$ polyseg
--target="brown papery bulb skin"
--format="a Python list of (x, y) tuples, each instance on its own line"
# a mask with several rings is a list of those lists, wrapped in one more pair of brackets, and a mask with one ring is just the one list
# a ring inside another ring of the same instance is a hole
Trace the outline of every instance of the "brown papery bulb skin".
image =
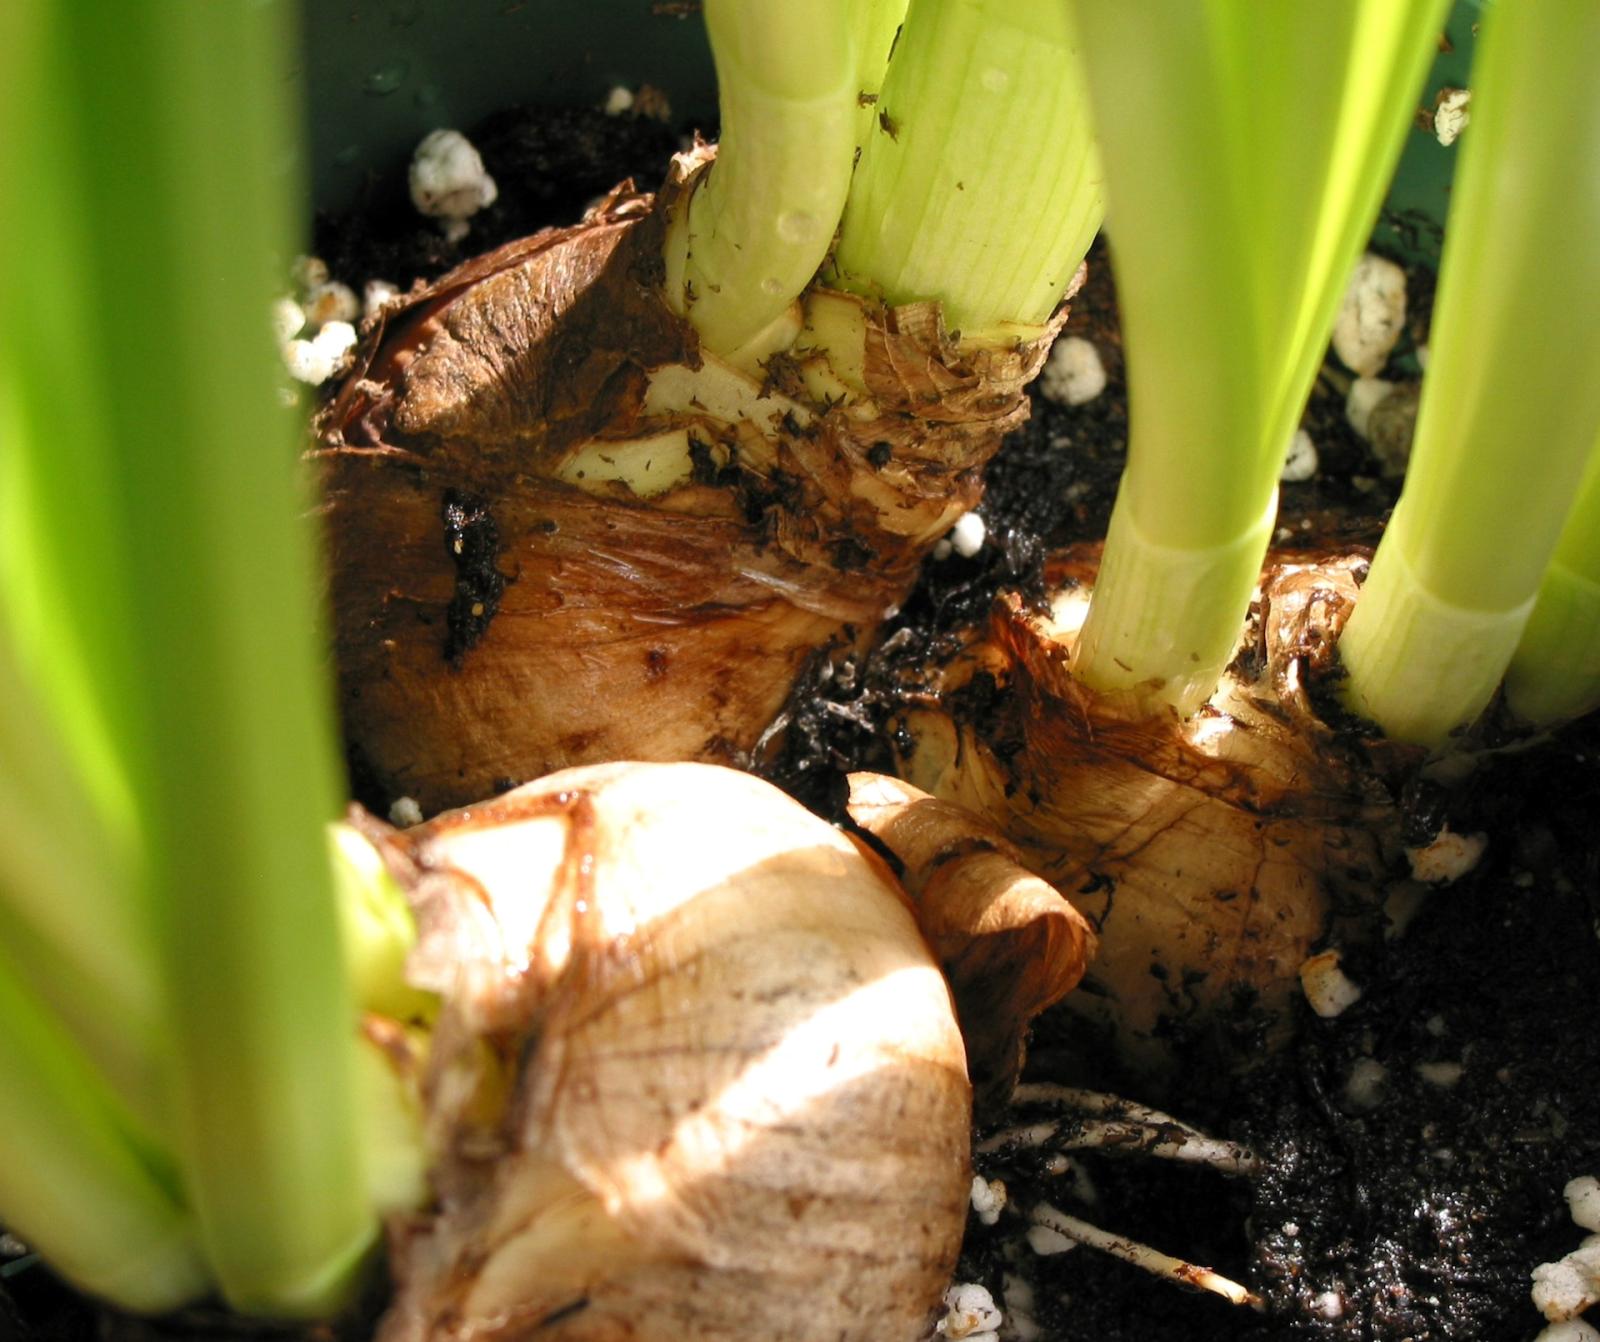
[(397, 1221), (390, 1236), (397, 1297), (380, 1334), (385, 1342), (711, 1340), (911, 1342), (926, 1335), (959, 1250), (967, 1203), (970, 1094), (951, 998), (900, 890), (881, 862), (764, 782), (713, 766), (618, 764), (571, 770), (383, 840), (392, 866), (413, 891), (421, 935), (410, 977), (444, 998), (423, 1087), (437, 1204), (429, 1214)]
[(1351, 934), (1376, 905), (1399, 847), (1397, 808), (1366, 746), (1330, 729), (1308, 702), (1308, 678), (1331, 659), (1336, 634), (1354, 601), (1362, 557), (1279, 557), (1269, 564), (1239, 654), (1210, 702), (1192, 718), (1145, 714), (1135, 699), (1094, 694), (1068, 673), (1072, 644), (1098, 566), (1098, 545), (1057, 555), (1048, 572), (1057, 596), (1048, 616), (1006, 596), (942, 673), (942, 705), (907, 715), (915, 746), (901, 762), (905, 778), (926, 791), (987, 817), (1016, 845), (1029, 867), (1068, 895), (1099, 933), (1098, 954), (1066, 1008), (1109, 1032), (1120, 1059), (1156, 1086), (1250, 1063), (1290, 1037), (1300, 964), (1319, 943)]
[(961, 807), (929, 796), (897, 778), (863, 772), (850, 775), (848, 811), (852, 820), (894, 856), (905, 888), (916, 903), (918, 921), (950, 984), (967, 1048), (968, 1067), (980, 1121), (1001, 1113), (1023, 1068), (1027, 1031), (1038, 1014), (1066, 996), (1082, 980), (1098, 944), (1088, 921), (1057, 890), (1026, 869), (1022, 855), (991, 822)]
[(622, 758), (743, 763), (781, 709), (796, 676), (814, 655), (861, 645), (912, 586), (922, 556), (981, 493), (981, 467), (1027, 414), (1026, 384), (1039, 370), (1066, 308), (1042, 326), (1006, 328), (977, 343), (944, 331), (936, 304), (887, 308), (822, 290), (796, 304), (786, 347), (730, 363), (701, 349), (691, 325), (661, 299), (665, 214), (710, 156), (704, 147), (681, 158), (660, 199), (617, 192), (574, 228), (550, 230), (478, 258), (384, 312), (341, 391), (317, 421), (342, 713), (352, 752), (378, 792), (415, 797), (426, 814), (571, 765)]

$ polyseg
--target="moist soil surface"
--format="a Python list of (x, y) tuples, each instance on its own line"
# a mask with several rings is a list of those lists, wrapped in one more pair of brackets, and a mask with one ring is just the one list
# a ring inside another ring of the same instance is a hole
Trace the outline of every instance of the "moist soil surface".
[[(1345, 958), (1362, 998), (1333, 1020), (1303, 1008), (1294, 1044), (1246, 1071), (1195, 1070), (1175, 1091), (1151, 1097), (1109, 1057), (1097, 1057), (1048, 1014), (1037, 1025), (1026, 1075), (1150, 1102), (1257, 1153), (1260, 1172), (1248, 1179), (1144, 1157), (1038, 1149), (977, 1159), (978, 1173), (1005, 1181), (1010, 1203), (993, 1227), (972, 1219), (958, 1279), (986, 1284), (1023, 1334), (1054, 1342), (1299, 1342), (1528, 1342), (1543, 1325), (1528, 1296), (1532, 1268), (1572, 1251), (1582, 1238), (1560, 1194), (1568, 1180), (1600, 1169), (1600, 725), (1593, 717), (1536, 744), (1505, 739), (1456, 787), (1414, 789), (1404, 798), (1419, 840), (1439, 827), (1488, 836), (1484, 859), (1461, 880), (1428, 895), (1400, 936), (1380, 937)], [(1109, 266), (1098, 246), (1066, 331), (1094, 342), (1108, 371), (1106, 392), (1078, 408), (1035, 397), (1032, 419), (995, 458), (981, 507), (988, 540), (976, 557), (934, 559), (871, 655), (847, 664), (817, 663), (793, 697), (781, 746), (757, 767), (820, 813), (838, 819), (848, 770), (890, 767), (896, 710), (925, 683), (929, 663), (1005, 589), (1040, 597), (1043, 559), (1052, 548), (1103, 536), (1127, 442), (1125, 381)], [(337, 280), (430, 279), (474, 253), (546, 225), (571, 223), (587, 202), (629, 174), (645, 189), (657, 184), (679, 134), (659, 121), (572, 110), (504, 113), (473, 133), (501, 196), (458, 245), (410, 210), (402, 168), (373, 178), (358, 209), (317, 219), (314, 245)], [(1295, 547), (1372, 545), (1397, 491), (1368, 447), (1344, 422), (1341, 371), (1329, 364), (1304, 421), (1320, 456), (1315, 477), (1283, 486), (1278, 539)], [(371, 1330), (371, 1309), (334, 1326), (273, 1333), (205, 1309), (154, 1323), (109, 1313), (63, 1287), (14, 1240), (0, 1237), (0, 1342), (262, 1336), (357, 1338)], [(1261, 1312), (1163, 1282), (1088, 1247), (1043, 1257), (1028, 1246), (1023, 1210), (1042, 1202), (1242, 1282), (1262, 1299)], [(1432, 275), (1412, 272), (1410, 329), (1390, 367), (1399, 377), (1427, 327)], [(1351, 1096), (1351, 1076), (1375, 1078), (1367, 1093)]]

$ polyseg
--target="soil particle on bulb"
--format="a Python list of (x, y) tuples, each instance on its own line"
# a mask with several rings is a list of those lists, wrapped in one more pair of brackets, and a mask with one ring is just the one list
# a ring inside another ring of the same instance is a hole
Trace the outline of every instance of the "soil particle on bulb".
[(497, 567), (499, 543), (498, 529), (484, 499), (449, 489), (444, 495), (441, 510), (446, 548), (456, 570), (455, 591), (447, 611), (447, 631), (442, 654), (455, 666), (484, 637), (494, 616), (507, 580)]

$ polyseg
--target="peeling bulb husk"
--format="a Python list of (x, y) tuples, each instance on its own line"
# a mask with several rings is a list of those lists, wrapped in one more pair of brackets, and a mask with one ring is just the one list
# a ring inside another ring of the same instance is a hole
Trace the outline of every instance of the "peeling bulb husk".
[(379, 790), (415, 797), (426, 814), (567, 766), (620, 758), (745, 763), (814, 652), (863, 645), (914, 585), (920, 561), (981, 496), (981, 467), (1028, 412), (1027, 383), (1036, 375), (1067, 312), (962, 340), (945, 329), (937, 303), (888, 307), (817, 287), (749, 346), (721, 357), (701, 347), (692, 325), (663, 301), (663, 241), (674, 204), (712, 160), (706, 145), (680, 156), (659, 198), (618, 189), (574, 228), (549, 230), (482, 256), (382, 309), (341, 389), (319, 418), (314, 460), (321, 474), (345, 734)]
[[(1014, 844), (1028, 867), (1067, 894), (1094, 926), (1100, 951), (1065, 1007), (1092, 1031), (1109, 1033), (1121, 1058), (1159, 1088), (1175, 1079), (1180, 1062), (1244, 1066), (1290, 1037), (1300, 966), (1331, 929), (1373, 907), (1401, 847), (1392, 795), (1370, 766), (1315, 715), (1306, 690), (1311, 671), (1329, 666), (1337, 632), (1355, 597), (1358, 557), (1319, 562), (1302, 555), (1270, 563), (1238, 654), (1216, 694), (1195, 716), (1146, 715), (1130, 695), (1095, 694), (1068, 674), (1075, 631), (1061, 602), (1063, 624), (1003, 595), (989, 621), (942, 670), (938, 704), (908, 711), (904, 723), (914, 743), (900, 764), (911, 784), (986, 817)], [(1098, 546), (1059, 555), (1046, 573), (1052, 587), (1082, 597), (1094, 580)]]
[(409, 972), (445, 1002), (421, 1083), (429, 1138), (436, 1153), (433, 1210), (390, 1227), (397, 1298), (380, 1333), (385, 1342), (539, 1339), (916, 1339), (930, 1327), (955, 1262), (969, 1199), (970, 1094), (951, 999), (904, 896), (881, 861), (762, 781), (712, 766), (619, 764), (571, 770), (387, 838), (388, 860), (412, 891), (421, 936)]

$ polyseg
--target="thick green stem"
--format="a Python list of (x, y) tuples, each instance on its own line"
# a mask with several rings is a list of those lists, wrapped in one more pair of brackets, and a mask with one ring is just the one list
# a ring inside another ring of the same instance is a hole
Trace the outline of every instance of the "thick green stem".
[(774, 5), (766, 0), (706, 0), (705, 16), (717, 69), (721, 128), (717, 159), (675, 223), (666, 247), (668, 300), (691, 319), (706, 346), (717, 353), (731, 354), (779, 317), (813, 278), (831, 243), (850, 183), (861, 69), (858, 43), (870, 28), (859, 11), (865, 0), (812, 0)]
[(172, 1310), (204, 1294), (210, 1285), (190, 1215), (139, 1147), (131, 1117), (78, 1051), (72, 1038), (23, 985), (4, 949), (0, 948), (0, 1126), (6, 1137), (6, 1158), (0, 1162), (0, 1205), (7, 1224), (59, 1269), (85, 1288), (129, 1308), (148, 1311)]
[[(161, 1005), (148, 930), (129, 898), (137, 870), (121, 849), (65, 755), (62, 740), (15, 664), (8, 641), (0, 636), (0, 825), (0, 943), (11, 949), (22, 981), (61, 1022), (105, 1080), (109, 1081), (152, 1134), (160, 1129), (165, 1114)], [(0, 435), (13, 444), (22, 440), (7, 433), (4, 375), (0, 370)]]
[(969, 332), (1007, 322), (1036, 323), (1044, 320), (1060, 300), (1098, 227), (1102, 213), (1098, 167), (1089, 130), (1085, 90), (1061, 0), (914, 0), (907, 14), (875, 109), (877, 130), (867, 138), (846, 207), (835, 262), (842, 285), (898, 303), (937, 298), (944, 306), (947, 326)]
[(49, 5), (20, 0), (0, 8), (0, 125), (27, 130), (0, 134), (0, 181), (28, 183), (26, 207), (0, 209), (0, 312), (31, 314), (28, 320), (0, 323), (0, 697), (0, 941), (10, 947), (26, 989), (63, 1024), (103, 1081), (110, 1081), (146, 1134), (160, 1129), (165, 1112), (160, 1041), (164, 1033), (146, 912), (134, 895), (143, 855), (125, 761), (115, 742), (134, 720), (137, 689), (131, 678), (105, 674), (127, 641), (116, 484), (100, 468), (109, 433), (93, 371), (94, 296), (82, 282), (82, 259), (92, 244), (93, 223), (79, 175), (69, 169), (76, 147), (69, 116), (40, 113), (61, 103), (60, 54)]
[[(12, 0), (5, 31), (26, 38), (24, 54), (7, 53), (5, 180), (28, 182), (27, 207), (5, 211), (0, 290), (6, 312), (30, 314), (0, 337), (1, 388), (16, 398), (20, 441), (7, 443), (5, 519), (24, 523), (0, 541), (8, 584), (3, 624), (29, 683), (51, 687), (47, 707), (104, 825), (127, 838), (131, 869), (110, 872), (125, 903), (104, 927), (158, 979), (167, 1143), (212, 1274), (234, 1305), (275, 1314), (328, 1309), (376, 1234), (362, 1153), (354, 1006), (345, 978), (322, 827), (337, 811), (338, 773), (318, 620), (307, 490), (298, 470), (296, 417), (283, 408), (267, 313), (294, 242), (292, 38), (286, 3), (195, 5), (183, 0), (146, 0), (109, 23), (93, 8)], [(84, 1209), (114, 1225), (126, 1211), (107, 1199)], [(54, 841), (94, 842), (93, 823), (54, 833)], [(82, 888), (76, 916), (91, 917), (95, 888)], [(89, 1273), (85, 1258), (69, 1253), (63, 1270)], [(13, 1073), (0, 1067), (0, 1090), (14, 1091)], [(57, 805), (46, 823), (74, 824)], [(131, 1287), (121, 1303), (148, 1303)]]
[(1490, 701), (1520, 640), (1600, 429), (1600, 340), (1593, 314), (1600, 309), (1600, 192), (1586, 186), (1600, 179), (1600, 103), (1592, 94), (1593, 72), (1600, 60), (1600, 9), (1581, 3), (1498, 5), (1487, 14), (1473, 74), (1473, 111), (1447, 224), (1430, 360), (1404, 492), (1341, 642), (1351, 705), (1397, 738), (1436, 746), (1476, 718)]
[(877, 100), (881, 91), (890, 55), (895, 45), (907, 8), (907, 0), (857, 0), (854, 19), (857, 55), (857, 88), (856, 141), (858, 146), (864, 146), (877, 124)]
[[(1160, 538), (1141, 532), (1124, 486), (1115, 503), (1089, 611), (1076, 648), (1075, 671), (1099, 690), (1133, 692), (1147, 705), (1171, 704), (1184, 713), (1199, 707), (1215, 690), (1219, 674), (1237, 648), (1241, 620), (1240, 593), (1252, 593), (1276, 521), (1277, 491), (1273, 490), (1255, 524), (1208, 549), (1163, 544)], [(1137, 679), (1141, 667), (1148, 678)]]
[[(112, 27), (88, 18), (76, 28), (86, 70), (104, 76), (80, 92), (102, 156), (137, 168), (95, 178), (98, 226), (119, 244), (96, 255), (105, 292), (108, 394), (116, 399), (120, 476), (132, 497), (151, 500), (129, 520), (131, 557), (148, 581), (134, 591), (153, 742), (140, 770), (177, 1067), (178, 1153), (209, 1257), (229, 1299), (242, 1309), (271, 1313), (319, 1313), (337, 1302), (353, 1267), (375, 1238), (361, 1151), (352, 998), (344, 976), (322, 826), (338, 812), (338, 776), (317, 609), (306, 482), (297, 475), (295, 418), (280, 411), (274, 353), (262, 316), (280, 279), (273, 266), (293, 236), (291, 36), (284, 4), (205, 6), (159, 0)], [(153, 312), (163, 309), (159, 357), (133, 358)]]
[(1351, 267), (1370, 228), (1401, 144), (1446, 6), (1445, 0), (1353, 0), (1339, 4), (1078, 0), (1074, 10), (1082, 39), (1112, 215), (1109, 227), (1128, 357), (1132, 427), (1129, 460), (1116, 508), (1120, 517), (1075, 655), (1074, 670), (1094, 688), (1136, 691), (1152, 709), (1166, 704), (1188, 713), (1209, 695), (1234, 647), (1265, 551), (1283, 454), (1315, 375)]
[(1515, 714), (1540, 726), (1571, 719), (1600, 705), (1600, 448), (1592, 450), (1589, 466), (1550, 565), (1542, 579), (1532, 612), (1505, 677), (1506, 700)]

